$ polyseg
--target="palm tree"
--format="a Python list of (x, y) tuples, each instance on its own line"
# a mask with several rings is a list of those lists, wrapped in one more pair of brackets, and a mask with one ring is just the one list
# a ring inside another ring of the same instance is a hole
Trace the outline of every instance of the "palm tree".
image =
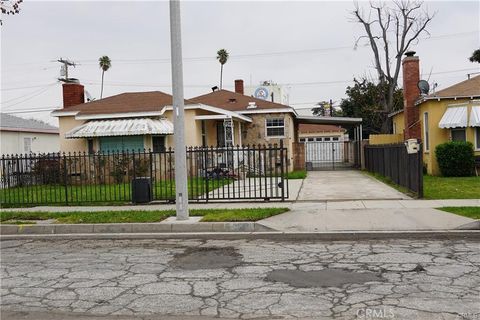
[(223, 66), (227, 61), (229, 57), (229, 53), (224, 49), (219, 49), (221, 50), (217, 51), (217, 59), (220, 63), (221, 65), (220, 84), (220, 89), (222, 89), (223, 73)]
[(102, 75), (101, 90), (101, 94), (100, 98), (104, 97), (103, 96), (104, 75), (105, 71), (107, 71), (111, 66), (111, 61), (109, 57), (107, 56), (103, 56), (99, 58), (99, 66), (102, 70)]

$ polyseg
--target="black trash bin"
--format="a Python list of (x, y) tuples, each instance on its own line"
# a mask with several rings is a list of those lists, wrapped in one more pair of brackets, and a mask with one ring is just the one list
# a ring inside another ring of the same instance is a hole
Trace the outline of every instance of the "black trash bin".
[(153, 195), (151, 181), (150, 177), (137, 177), (132, 180), (132, 203), (147, 203), (152, 201), (153, 199)]

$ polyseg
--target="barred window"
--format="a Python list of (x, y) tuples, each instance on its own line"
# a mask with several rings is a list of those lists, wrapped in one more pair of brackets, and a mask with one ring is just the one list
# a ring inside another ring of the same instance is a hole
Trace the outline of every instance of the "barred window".
[(269, 137), (283, 137), (285, 133), (285, 129), (284, 120), (283, 118), (274, 118), (272, 119), (266, 119), (266, 136)]

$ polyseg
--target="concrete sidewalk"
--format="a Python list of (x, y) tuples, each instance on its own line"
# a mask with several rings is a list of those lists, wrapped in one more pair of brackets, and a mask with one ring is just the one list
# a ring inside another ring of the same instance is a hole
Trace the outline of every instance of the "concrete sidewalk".
[[(414, 209), (429, 208), (469, 206), (480, 206), (480, 199), (452, 199), (448, 200), (367, 200), (345, 201), (300, 201), (294, 202), (290, 201), (280, 202), (266, 202), (262, 201), (254, 202), (226, 202), (204, 203), (193, 203), (189, 205), (190, 209), (225, 209), (275, 207), (286, 207), (296, 211), (307, 211), (313, 209), (322, 211), (327, 210), (351, 210), (374, 209)], [(175, 210), (175, 204), (152, 204), (148, 205), (103, 206), (40, 206), (28, 208), (10, 208), (0, 209), (3, 211), (27, 211), (64, 212), (80, 211), (84, 212), (103, 211), (136, 211), (143, 210), (147, 211), (152, 210)]]

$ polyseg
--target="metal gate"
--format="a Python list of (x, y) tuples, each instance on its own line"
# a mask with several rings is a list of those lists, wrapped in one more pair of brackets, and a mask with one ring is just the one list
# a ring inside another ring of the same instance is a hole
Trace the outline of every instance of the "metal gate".
[(305, 153), (306, 169), (310, 171), (315, 170), (333, 170), (350, 168), (355, 167), (355, 143), (352, 141), (307, 141), (305, 144)]

